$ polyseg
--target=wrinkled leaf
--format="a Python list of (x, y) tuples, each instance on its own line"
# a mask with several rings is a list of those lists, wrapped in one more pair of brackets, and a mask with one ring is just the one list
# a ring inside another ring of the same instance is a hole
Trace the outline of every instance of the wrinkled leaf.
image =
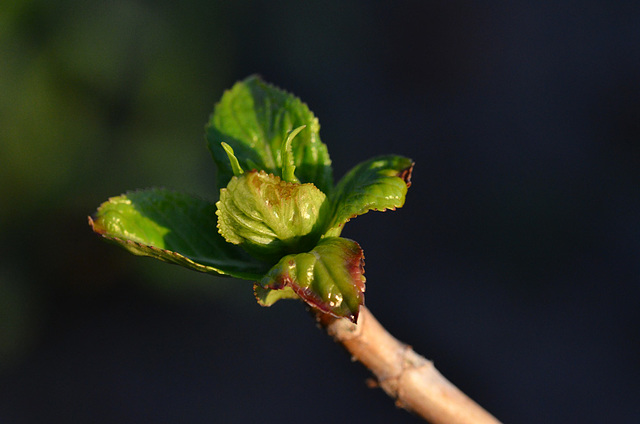
[[(313, 307), (337, 317), (346, 317), (356, 323), (360, 307), (364, 302), (365, 279), (364, 274), (364, 258), (363, 251), (357, 243), (351, 240), (335, 237), (322, 239), (311, 252), (285, 256), (268, 273), (254, 289), (261, 304), (270, 305), (280, 298), (292, 297), (291, 291)], [(289, 290), (281, 294), (277, 292)], [(276, 293), (269, 292), (269, 288)]]
[(221, 190), (220, 199), (217, 203), (218, 227), (220, 233), (227, 242), (239, 245), (251, 253), (268, 260), (274, 258), (274, 262), (288, 253), (310, 250), (319, 238), (319, 232), (315, 230), (326, 196), (312, 184), (299, 184), (282, 181), (279, 177), (263, 172), (251, 171), (231, 179), (227, 187)]
[(292, 150), (297, 178), (303, 183), (313, 183), (322, 191), (328, 194), (332, 187), (332, 176), (331, 163), (326, 146), (320, 141), (318, 120), (300, 99), (263, 81), (256, 75), (237, 83), (225, 93), (215, 108), (206, 128), (207, 141), (218, 169), (218, 188), (226, 187), (233, 174), (229, 161), (221, 145), (222, 141), (231, 146), (239, 160), (241, 166), (245, 171), (262, 170), (282, 177), (283, 158), (282, 147), (290, 131), (301, 126), (306, 126), (295, 138), (292, 144)]
[(213, 204), (186, 194), (157, 189), (134, 192), (111, 198), (99, 207), (94, 217), (89, 219), (94, 231), (105, 238), (118, 244), (137, 255), (148, 256), (203, 272), (218, 274), (253, 280), (259, 279), (268, 270), (269, 266), (253, 258), (237, 246), (227, 243), (217, 231), (215, 208)]
[(344, 224), (354, 217), (365, 213), (371, 210), (383, 211), (387, 209), (395, 209), (403, 206), (407, 190), (411, 183), (410, 180), (413, 164), (410, 159), (399, 156), (384, 156), (370, 159), (357, 165), (341, 179), (331, 197), (333, 208), (333, 216), (326, 232), (328, 236), (340, 236)]

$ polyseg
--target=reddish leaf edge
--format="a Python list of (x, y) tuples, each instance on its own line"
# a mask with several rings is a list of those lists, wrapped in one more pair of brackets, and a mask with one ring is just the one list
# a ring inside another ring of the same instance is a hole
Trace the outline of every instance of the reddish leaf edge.
[(263, 286), (258, 283), (254, 283), (254, 295), (260, 305), (269, 306), (262, 303), (257, 290), (259, 288), (273, 290), (280, 290), (289, 288), (308, 305), (317, 310), (325, 314), (338, 318), (347, 318), (356, 325), (361, 307), (364, 306), (365, 278), (365, 262), (364, 251), (356, 241), (353, 243), (357, 246), (358, 252), (347, 264), (351, 280), (355, 285), (357, 290), (358, 308), (353, 312), (349, 307), (345, 308), (351, 312), (346, 314), (341, 314), (334, 311), (329, 303), (325, 302), (312, 290), (308, 288), (304, 288), (297, 284), (293, 278), (287, 273), (281, 273), (275, 283), (267, 286)]
[(411, 187), (412, 181), (411, 183), (412, 173), (416, 162), (412, 162), (410, 166), (398, 172), (397, 176), (403, 180), (408, 188)]

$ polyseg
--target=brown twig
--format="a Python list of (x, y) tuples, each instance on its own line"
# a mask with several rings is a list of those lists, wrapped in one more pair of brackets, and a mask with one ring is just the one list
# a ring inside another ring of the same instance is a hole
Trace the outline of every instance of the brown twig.
[(498, 424), (498, 420), (463, 393), (438, 372), (432, 362), (419, 355), (409, 346), (399, 341), (387, 332), (366, 307), (362, 306), (360, 312), (357, 325), (344, 318), (339, 319), (322, 313), (316, 313), (318, 321), (336, 341), (341, 343), (352, 356), (368, 368), (375, 376), (380, 387), (395, 400), (397, 405), (420, 416), (433, 424)]

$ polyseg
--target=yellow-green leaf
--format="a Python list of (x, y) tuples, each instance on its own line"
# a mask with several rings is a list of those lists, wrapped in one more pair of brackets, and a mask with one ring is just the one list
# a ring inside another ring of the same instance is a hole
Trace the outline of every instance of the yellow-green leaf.
[(364, 253), (355, 241), (337, 237), (329, 237), (321, 240), (316, 247), (307, 253), (302, 253), (286, 256), (280, 260), (256, 286), (256, 294), (260, 303), (269, 305), (281, 298), (288, 298), (295, 294), (311, 306), (323, 312), (338, 317), (345, 317), (356, 323), (360, 306), (364, 304), (365, 279), (364, 274)]
[(370, 159), (357, 165), (341, 179), (331, 196), (331, 200), (333, 207), (330, 221), (326, 235), (331, 236), (339, 236), (345, 223), (355, 216), (361, 215), (371, 210), (383, 211), (389, 209), (395, 209), (403, 206), (407, 190), (411, 183), (411, 175), (413, 163), (410, 159), (399, 156), (390, 155)]
[(129, 193), (111, 198), (100, 206), (94, 216), (89, 218), (93, 230), (108, 240), (116, 243), (137, 255), (152, 257), (199, 271), (253, 280), (261, 278), (270, 266), (252, 257), (237, 246), (227, 243), (217, 231), (215, 209), (213, 204), (186, 194), (157, 189), (151, 189)]
[(251, 171), (231, 179), (227, 187), (221, 190), (220, 199), (217, 203), (218, 227), (220, 233), (227, 242), (242, 246), (249, 252), (264, 259), (276, 261), (286, 254), (303, 251), (312, 248), (320, 237), (319, 219), (326, 196), (312, 184), (300, 184), (283, 181), (278, 177), (264, 172)]

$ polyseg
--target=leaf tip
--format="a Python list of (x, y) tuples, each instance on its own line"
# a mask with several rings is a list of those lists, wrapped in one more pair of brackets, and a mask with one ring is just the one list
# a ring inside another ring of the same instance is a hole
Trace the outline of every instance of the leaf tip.
[(231, 165), (234, 176), (238, 176), (243, 174), (244, 172), (238, 161), (237, 157), (235, 156), (233, 148), (228, 144), (224, 142), (220, 143), (228, 157), (229, 161)]
[(281, 149), (283, 156), (282, 176), (285, 181), (290, 182), (299, 183), (298, 179), (295, 175), (295, 171), (296, 167), (294, 163), (294, 159), (293, 155), (292, 146), (293, 139), (307, 126), (303, 125), (289, 131), (288, 135), (284, 141)]
[(101, 236), (103, 236), (107, 233), (107, 229), (102, 225), (101, 226), (99, 218), (94, 219), (94, 217), (90, 216), (88, 216), (88, 223), (91, 228), (93, 232)]
[(402, 179), (405, 183), (407, 187), (407, 188), (411, 187), (411, 180), (413, 169), (415, 164), (416, 163), (412, 161), (409, 166), (405, 168), (398, 173), (398, 177)]
[(93, 216), (87, 216), (89, 226), (91, 227), (94, 232), (97, 232), (95, 227), (95, 223), (92, 217)]
[(346, 317), (348, 319), (355, 324), (357, 324), (358, 319), (359, 315), (360, 305), (357, 310), (353, 313)]

